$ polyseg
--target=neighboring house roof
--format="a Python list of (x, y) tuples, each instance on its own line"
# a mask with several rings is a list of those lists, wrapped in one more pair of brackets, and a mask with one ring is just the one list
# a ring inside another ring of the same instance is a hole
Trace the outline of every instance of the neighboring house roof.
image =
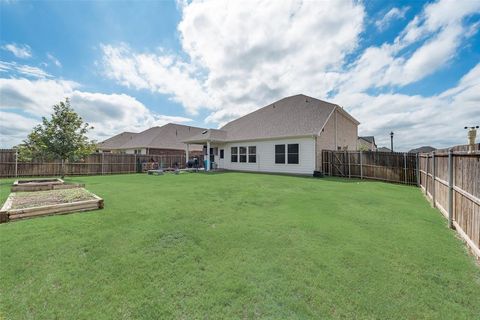
[(318, 135), (335, 109), (341, 112), (355, 124), (359, 124), (359, 122), (337, 105), (330, 103), (301, 94), (284, 98), (235, 120), (228, 123), (218, 130), (211, 130), (203, 135), (197, 135), (185, 141), (188, 142), (204, 140), (216, 140), (208, 138), (207, 134), (212, 134), (221, 141), (235, 141), (265, 139), (285, 137), (304, 136), (309, 136)]
[(436, 148), (429, 146), (421, 146), (423, 147), (416, 148), (409, 151), (407, 152), (412, 153), (428, 153), (436, 150)]
[(227, 131), (223, 130), (215, 129), (207, 129), (209, 130), (205, 130), (200, 133), (193, 136), (185, 140), (184, 141), (184, 142), (193, 143), (197, 142), (198, 143), (202, 143), (207, 140), (212, 141), (218, 142), (222, 142), (227, 140)]
[(380, 147), (379, 149), (378, 147), (376, 151), (381, 152), (391, 152), (391, 149), (384, 147)]
[[(113, 149), (138, 149), (142, 148), (155, 149), (185, 149), (185, 145), (183, 141), (193, 136), (206, 130), (207, 129), (170, 123), (160, 127), (153, 127), (142, 132), (135, 134), (133, 138), (127, 141), (123, 144)], [(198, 151), (202, 150), (203, 146), (197, 146), (191, 145), (190, 151)]]
[(130, 132), (123, 132), (121, 133), (116, 135), (97, 144), (97, 148), (100, 149), (105, 149), (105, 150), (118, 148), (126, 143), (132, 139), (138, 133)]
[(358, 139), (361, 139), (369, 143), (373, 143), (375, 146), (375, 141), (374, 136), (360, 136), (362, 137), (358, 137)]

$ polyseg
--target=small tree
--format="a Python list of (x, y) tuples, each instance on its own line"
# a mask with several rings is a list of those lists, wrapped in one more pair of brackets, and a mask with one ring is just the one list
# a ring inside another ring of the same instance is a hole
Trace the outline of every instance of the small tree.
[(53, 106), (53, 113), (50, 120), (42, 116), (42, 123), (33, 128), (33, 130), (18, 148), (19, 155), (20, 159), (28, 160), (38, 159), (43, 161), (48, 160), (62, 160), (61, 174), (63, 179), (65, 173), (63, 164), (67, 161), (75, 161), (83, 158), (95, 150), (95, 142), (89, 140), (86, 135), (91, 128), (88, 123), (84, 123), (83, 119), (76, 113), (70, 105), (68, 97), (65, 101)]

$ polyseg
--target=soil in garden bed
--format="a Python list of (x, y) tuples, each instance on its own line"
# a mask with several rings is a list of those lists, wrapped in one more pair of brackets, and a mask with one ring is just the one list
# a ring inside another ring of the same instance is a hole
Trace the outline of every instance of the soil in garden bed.
[(12, 203), (11, 209), (21, 209), (40, 206), (68, 203), (87, 200), (94, 200), (95, 198), (93, 194), (83, 188), (75, 188), (69, 189), (52, 190), (32, 192), (17, 192), (14, 197)]
[(53, 183), (60, 184), (64, 182), (58, 179), (36, 179), (34, 180), (20, 180), (18, 181), (18, 185), (27, 185), (43, 183)]

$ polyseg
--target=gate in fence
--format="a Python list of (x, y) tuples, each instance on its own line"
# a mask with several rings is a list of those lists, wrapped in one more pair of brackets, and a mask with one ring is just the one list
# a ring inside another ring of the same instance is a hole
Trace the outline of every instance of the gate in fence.
[(327, 175), (352, 178), (371, 179), (399, 183), (414, 185), (418, 184), (417, 177), (417, 155), (412, 153), (384, 152), (362, 151), (342, 151), (322, 150), (322, 171)]

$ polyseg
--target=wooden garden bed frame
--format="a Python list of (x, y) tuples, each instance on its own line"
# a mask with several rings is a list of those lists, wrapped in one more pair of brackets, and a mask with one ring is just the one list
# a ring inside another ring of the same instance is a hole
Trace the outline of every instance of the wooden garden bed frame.
[(67, 189), (84, 187), (84, 184), (66, 184), (62, 179), (56, 178), (50, 179), (43, 179), (21, 180), (16, 180), (13, 184), (11, 188), (11, 192), (26, 191), (24, 192), (35, 191), (41, 191), (63, 189)]
[(17, 209), (11, 209), (15, 195), (15, 193), (10, 194), (0, 211), (0, 223), (41, 216), (66, 214), (76, 212), (87, 211), (101, 209), (104, 207), (104, 200), (96, 195), (88, 191), (95, 199), (78, 201), (69, 203), (64, 203)]

